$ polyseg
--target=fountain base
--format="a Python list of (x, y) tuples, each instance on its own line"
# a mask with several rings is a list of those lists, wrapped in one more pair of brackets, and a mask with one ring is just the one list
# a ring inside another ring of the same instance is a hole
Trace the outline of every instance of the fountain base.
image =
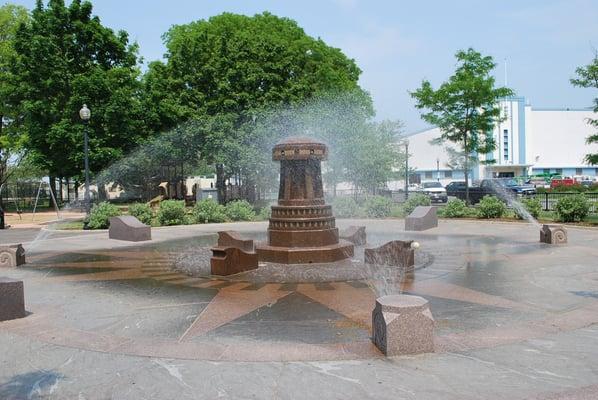
[(342, 240), (337, 243), (325, 246), (311, 247), (285, 247), (271, 246), (266, 243), (260, 243), (255, 247), (260, 261), (284, 264), (298, 264), (321, 263), (326, 263), (338, 261), (346, 259), (354, 255), (354, 247), (352, 243)]

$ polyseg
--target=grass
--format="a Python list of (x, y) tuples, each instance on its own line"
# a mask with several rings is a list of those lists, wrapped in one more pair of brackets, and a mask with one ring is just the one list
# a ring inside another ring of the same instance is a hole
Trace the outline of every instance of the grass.
[(82, 230), (84, 226), (83, 221), (81, 220), (79, 221), (68, 221), (62, 222), (52, 225), (53, 230), (54, 229), (61, 230)]

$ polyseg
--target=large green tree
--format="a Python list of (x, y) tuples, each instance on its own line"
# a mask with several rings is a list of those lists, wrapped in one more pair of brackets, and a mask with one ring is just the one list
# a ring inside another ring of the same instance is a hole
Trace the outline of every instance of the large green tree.
[[(341, 51), (307, 35), (294, 21), (267, 13), (250, 16), (226, 13), (209, 19), (172, 27), (164, 36), (167, 51), (164, 62), (153, 62), (144, 78), (145, 108), (149, 114), (152, 128), (156, 130), (166, 130), (183, 121), (194, 119), (204, 120), (203, 124), (211, 127), (200, 141), (203, 156), (217, 165), (218, 185), (222, 199), (225, 177), (244, 175), (249, 181), (255, 174), (250, 161), (257, 150), (255, 143), (262, 141), (254, 137), (259, 117), (271, 107), (296, 104), (323, 94), (333, 92), (338, 93), (360, 91), (357, 83), (360, 72), (354, 61), (346, 57)], [(371, 115), (373, 113), (369, 96), (365, 93), (362, 98)]]
[(123, 31), (116, 33), (101, 24), (100, 18), (92, 15), (92, 4), (87, 1), (73, 0), (68, 7), (60, 0), (50, 0), (46, 6), (39, 0), (31, 14), (31, 23), (21, 25), (16, 34), (14, 45), (15, 55), (10, 69), (14, 82), (14, 89), (9, 98), (11, 105), (20, 107), (23, 118), (23, 124), (28, 134), (27, 147), (31, 151), (36, 163), (48, 171), (51, 176), (64, 177), (80, 176), (83, 168), (83, 138), (84, 128), (77, 112), (85, 102), (93, 112), (90, 122), (90, 169), (97, 172), (135, 146), (146, 135), (143, 120), (136, 44), (130, 44), (127, 33)]
[(20, 108), (10, 104), (7, 100), (14, 89), (14, 81), (11, 76), (9, 68), (16, 56), (14, 49), (14, 43), (16, 32), (19, 26), (28, 22), (29, 16), (27, 9), (23, 7), (11, 4), (7, 4), (0, 7), (0, 187), (6, 182), (9, 176), (9, 160), (20, 159), (23, 152), (21, 146), (24, 138), (23, 131), (19, 129), (22, 119), (20, 112)]
[[(416, 108), (424, 110), (421, 115), (423, 120), (440, 128), (441, 133), (440, 140), (453, 142), (458, 145), (465, 154), (473, 154), (488, 153), (494, 150), (496, 145), (493, 135), (494, 125), (501, 120), (501, 110), (499, 104), (499, 100), (513, 95), (513, 91), (505, 87), (495, 87), (495, 80), (491, 73), (496, 66), (491, 56), (485, 56), (471, 48), (465, 51), (461, 50), (456, 53), (457, 67), (454, 74), (450, 77), (435, 90), (429, 80), (424, 80), (419, 88), (410, 94), (416, 101)], [(469, 202), (469, 157), (464, 157), (464, 162), (466, 189), (466, 201)]]
[[(570, 80), (572, 84), (579, 87), (598, 89), (598, 52), (594, 54), (594, 58), (591, 63), (586, 66), (580, 67), (576, 69), (576, 77)], [(585, 159), (589, 164), (598, 165), (598, 153), (590, 153), (586, 155)], [(594, 144), (598, 144), (598, 131), (587, 138), (587, 144), (591, 145)], [(598, 129), (598, 118), (589, 118), (588, 123)], [(594, 100), (594, 112), (598, 114), (598, 96)]]

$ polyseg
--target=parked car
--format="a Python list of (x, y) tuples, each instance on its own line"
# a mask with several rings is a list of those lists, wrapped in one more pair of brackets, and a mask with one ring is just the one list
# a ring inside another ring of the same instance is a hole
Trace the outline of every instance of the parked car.
[(446, 191), (448, 196), (451, 196), (456, 197), (458, 192), (465, 192), (466, 186), (465, 181), (451, 181), (445, 188)]
[(555, 176), (557, 177), (553, 177), (550, 184), (550, 188), (555, 188), (559, 186), (571, 186), (575, 184), (575, 180), (571, 177), (567, 177)]
[[(536, 194), (536, 188), (530, 184), (519, 184), (515, 179), (509, 178), (495, 178), (491, 179), (483, 179), (480, 183), (479, 187), (469, 187), (469, 198), (471, 204), (477, 204), (485, 195), (493, 195), (506, 200), (507, 196), (512, 195), (527, 196)], [(456, 192), (455, 196), (463, 200), (467, 197), (464, 188)]]
[(434, 202), (441, 202), (446, 203), (448, 200), (447, 192), (440, 182), (436, 181), (431, 181), (427, 182), (422, 182), (420, 192), (429, 196), (430, 200)]
[(531, 184), (519, 184), (515, 179), (509, 178), (497, 178), (495, 179), (486, 179), (482, 180), (480, 184), (480, 188), (500, 195), (503, 190), (504, 189), (509, 192), (521, 195), (532, 195), (537, 193), (536, 188)]

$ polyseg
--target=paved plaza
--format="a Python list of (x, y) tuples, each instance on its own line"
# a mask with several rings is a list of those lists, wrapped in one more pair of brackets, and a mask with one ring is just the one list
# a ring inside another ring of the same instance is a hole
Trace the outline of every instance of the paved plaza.
[[(371, 314), (379, 288), (375, 281), (326, 273), (306, 280), (291, 273), (268, 280), (258, 273), (223, 278), (187, 275), (176, 266), (180, 257), (214, 244), (218, 230), (238, 230), (244, 237), (263, 240), (267, 223), (212, 224), (152, 229), (152, 242), (134, 244), (108, 239), (107, 232), (61, 232), (31, 229), (0, 231), (0, 244), (24, 243), (29, 263), (17, 269), (1, 269), (0, 275), (24, 280), (28, 317), (0, 323), (0, 399), (166, 399), (218, 399), (592, 399), (598, 396), (598, 230), (569, 227), (569, 245), (552, 246), (539, 243), (539, 228), (530, 224), (471, 221), (440, 221), (439, 227), (423, 232), (403, 232), (403, 220), (338, 220), (340, 227), (365, 224), (370, 247), (395, 239), (419, 241), (415, 274), (405, 276), (395, 290), (427, 298), (436, 322), (434, 353), (386, 359), (370, 341)], [(364, 254), (357, 249), (356, 260)]]

